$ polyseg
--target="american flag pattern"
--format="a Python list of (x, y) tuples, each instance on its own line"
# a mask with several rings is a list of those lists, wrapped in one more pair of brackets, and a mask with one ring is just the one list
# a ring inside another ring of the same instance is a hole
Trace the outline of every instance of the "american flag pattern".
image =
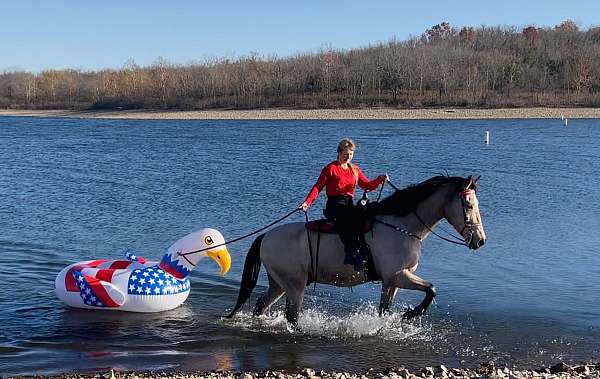
[(200, 260), (208, 256), (204, 251), (211, 245), (224, 245), (225, 239), (216, 229), (204, 228), (188, 234), (174, 242), (166, 251), (159, 262), (150, 262), (128, 250), (125, 255), (126, 259), (116, 260), (97, 259), (80, 262), (67, 266), (59, 272), (54, 282), (56, 296), (70, 306), (80, 308), (143, 312), (158, 312), (175, 308), (183, 303), (189, 295), (190, 291), (189, 275)]
[(113, 276), (121, 270), (129, 269), (132, 264), (140, 266), (139, 263), (128, 260), (105, 260), (102, 259), (98, 260), (83, 262), (73, 265), (65, 277), (65, 286), (67, 291), (79, 291), (79, 288), (75, 279), (75, 272), (79, 271), (84, 274), (106, 282), (112, 282)]
[(180, 279), (187, 277), (190, 274), (191, 270), (187, 268), (184, 264), (180, 263), (178, 259), (173, 259), (171, 254), (166, 253), (163, 258), (159, 264), (159, 267), (174, 277)]
[(130, 261), (138, 262), (142, 264), (146, 263), (146, 259), (142, 257), (137, 256), (134, 252), (128, 251), (125, 254), (126, 258)]
[(179, 293), (187, 291), (190, 287), (190, 283), (188, 279), (180, 280), (167, 273), (157, 266), (156, 266), (134, 270), (129, 278), (128, 287), (128, 294), (139, 295), (166, 295)]
[(178, 278), (158, 266), (165, 266), (164, 262), (149, 266), (144, 258), (138, 256), (132, 252), (126, 252), (127, 260), (98, 260), (83, 262), (73, 265), (64, 276), (64, 285), (67, 292), (78, 292), (84, 304), (92, 307), (105, 308), (117, 308), (122, 305), (122, 302), (114, 298), (113, 279), (120, 274), (129, 274), (127, 282), (127, 288), (120, 291), (129, 295), (156, 296), (172, 295), (182, 293), (190, 290), (190, 283), (175, 260), (167, 259), (169, 271), (183, 278)]
[[(86, 305), (98, 307), (117, 307), (120, 305), (113, 301), (105, 290), (100, 281), (95, 278), (87, 276), (76, 270), (73, 274), (77, 285), (80, 291), (80, 296)], [(95, 292), (92, 288), (93, 285), (95, 288)]]

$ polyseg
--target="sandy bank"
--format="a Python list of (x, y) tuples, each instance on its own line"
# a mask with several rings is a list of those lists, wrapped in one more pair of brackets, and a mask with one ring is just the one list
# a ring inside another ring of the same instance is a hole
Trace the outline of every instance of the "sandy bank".
[(444, 366), (428, 367), (412, 372), (404, 368), (392, 368), (377, 372), (371, 370), (361, 373), (315, 371), (307, 368), (296, 373), (272, 370), (260, 372), (242, 372), (220, 371), (190, 373), (186, 372), (121, 372), (111, 371), (93, 374), (79, 374), (75, 373), (36, 378), (101, 379), (144, 379), (149, 378), (172, 379), (199, 379), (203, 378), (218, 379), (261, 379), (265, 378), (284, 379), (365, 379), (373, 378), (378, 379), (397, 379), (440, 378), (444, 379), (457, 378), (492, 378), (511, 379), (542, 378), (546, 379), (555, 378), (600, 378), (600, 366), (591, 364), (574, 366), (570, 366), (563, 363), (559, 363), (553, 366), (536, 370), (518, 370), (496, 367), (490, 364), (484, 364), (475, 369), (461, 368), (448, 368)]
[(26, 116), (49, 117), (85, 118), (126, 119), (158, 119), (187, 120), (339, 120), (362, 120), (366, 119), (401, 120), (456, 119), (513, 119), (546, 118), (600, 118), (600, 108), (522, 108), (488, 109), (441, 108), (439, 109), (326, 109), (304, 110), (279, 109), (243, 110), (176, 111), (125, 110), (121, 111), (80, 111), (58, 110), (0, 110), (0, 116)]

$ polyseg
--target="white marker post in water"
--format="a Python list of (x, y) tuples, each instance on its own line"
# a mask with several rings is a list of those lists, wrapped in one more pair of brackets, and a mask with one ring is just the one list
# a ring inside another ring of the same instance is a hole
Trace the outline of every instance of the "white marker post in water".
[(568, 119), (566, 118), (565, 117), (564, 122), (565, 126), (568, 126)]
[(490, 142), (489, 131), (486, 131), (485, 139), (484, 141), (486, 145), (489, 145)]

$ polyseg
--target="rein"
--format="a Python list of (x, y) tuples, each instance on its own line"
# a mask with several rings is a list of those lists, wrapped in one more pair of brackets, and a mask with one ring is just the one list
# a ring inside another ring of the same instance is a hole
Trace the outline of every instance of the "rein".
[(420, 242), (422, 242), (422, 238), (415, 234), (407, 230), (381, 220), (376, 219), (373, 221), (382, 224), (407, 235), (416, 239)]
[(424, 226), (433, 234), (439, 238), (445, 241), (455, 244), (460, 245), (467, 246), (467, 243), (461, 240), (460, 238), (453, 235), (448, 232), (447, 232), (454, 240), (445, 237), (438, 234), (429, 227), (421, 218), (417, 213), (418, 212), (413, 212), (417, 218), (422, 224)]
[[(379, 220), (375, 218), (373, 221), (389, 227), (397, 231), (416, 239), (420, 242), (422, 243), (422, 238), (415, 234), (407, 230), (386, 222), (384, 221)], [(383, 190), (383, 188), (386, 182), (395, 190), (398, 191), (400, 190), (397, 186), (393, 184), (389, 178), (388, 179), (381, 187), (377, 201), (379, 201), (379, 199)]]
[(184, 253), (178, 252), (177, 251), (177, 255), (183, 257), (187, 262), (193, 266), (197, 266), (191, 262), (187, 257), (189, 255), (195, 254), (219, 247), (224, 246), (227, 244), (236, 242), (251, 236), (260, 232), (282, 221), (301, 209), (296, 208), (290, 212), (282, 217), (261, 228), (242, 236), (229, 241), (227, 241), (221, 244), (197, 250)]

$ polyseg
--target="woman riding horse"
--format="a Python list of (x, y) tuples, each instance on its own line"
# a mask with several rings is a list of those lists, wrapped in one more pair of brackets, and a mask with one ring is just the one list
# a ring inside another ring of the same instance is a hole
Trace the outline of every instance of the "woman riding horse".
[(337, 150), (337, 159), (329, 163), (323, 168), (317, 181), (300, 207), (305, 213), (317, 197), (320, 191), (325, 187), (328, 198), (324, 213), (327, 219), (334, 221), (345, 250), (345, 258), (344, 263), (354, 265), (359, 269), (362, 264), (362, 258), (365, 254), (366, 246), (363, 239), (359, 237), (359, 229), (353, 199), (354, 192), (357, 185), (367, 191), (372, 191), (387, 180), (387, 175), (381, 175), (371, 181), (366, 177), (357, 165), (351, 163), (356, 146), (352, 140), (345, 138), (339, 142)]
[[(398, 288), (423, 291), (426, 295), (417, 307), (406, 312), (403, 316), (410, 318), (421, 315), (426, 311), (436, 294), (435, 287), (415, 274), (421, 255), (422, 242), (435, 228), (439, 220), (446, 219), (462, 237), (460, 244), (476, 250), (485, 244), (486, 239), (476, 194), (476, 179), (471, 178), (436, 176), (416, 185), (400, 190), (370, 208), (374, 222), (373, 229), (365, 237), (370, 246), (374, 267), (382, 283), (380, 306), (380, 314), (389, 310)], [(302, 306), (305, 287), (312, 282), (341, 286), (354, 286), (364, 283), (369, 279), (344, 263), (344, 248), (336, 235), (323, 234), (319, 241), (316, 232), (311, 231), (312, 237), (308, 237), (304, 222), (281, 225), (259, 236), (253, 243), (246, 257), (237, 302), (228, 317), (232, 317), (248, 299), (257, 283), (261, 265), (265, 265), (269, 284), (267, 289), (257, 301), (254, 310), (255, 315), (264, 314), (270, 306), (286, 294), (286, 319), (292, 324), (297, 323), (299, 312)], [(321, 250), (318, 257), (309, 253), (315, 251), (318, 243)]]

